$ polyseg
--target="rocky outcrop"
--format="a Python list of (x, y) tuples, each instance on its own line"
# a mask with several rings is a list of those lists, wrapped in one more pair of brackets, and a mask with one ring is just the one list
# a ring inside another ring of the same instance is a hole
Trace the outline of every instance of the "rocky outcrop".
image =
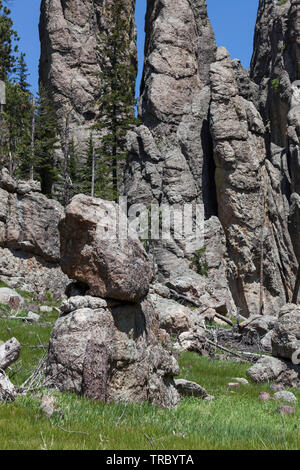
[(6, 170), (2, 169), (0, 180), (0, 280), (5, 282), (12, 287), (39, 293), (47, 291), (52, 291), (58, 293), (63, 293), (68, 281), (67, 277), (63, 274), (59, 266), (60, 256), (60, 246), (58, 228), (59, 221), (63, 214), (63, 207), (56, 201), (48, 199), (40, 193), (37, 182), (16, 181), (11, 178)]
[(141, 402), (148, 401), (164, 407), (175, 406), (178, 402), (178, 394), (172, 377), (179, 374), (179, 369), (176, 361), (170, 353), (163, 349), (159, 339), (160, 335), (158, 317), (149, 300), (146, 299), (139, 303), (133, 304), (120, 303), (111, 307), (108, 302), (100, 308), (81, 308), (61, 316), (57, 321), (51, 334), (47, 364), (46, 380), (48, 385), (60, 390), (76, 392), (92, 399), (106, 402), (119, 401)]
[(115, 203), (82, 195), (77, 195), (72, 199), (71, 203), (67, 206), (65, 216), (61, 221), (59, 226), (61, 242), (61, 263), (62, 269), (69, 277), (86, 285), (89, 289), (89, 294), (99, 297), (117, 299), (136, 303), (147, 295), (152, 277), (152, 265), (136, 233), (125, 225), (125, 229), (121, 233), (122, 213), (120, 207)]
[(216, 182), (218, 206), (218, 215), (225, 232), (230, 263), (230, 278), (231, 290), (236, 303), (242, 310), (242, 315), (247, 316), (259, 313), (261, 270), (261, 258), (263, 258), (263, 279), (265, 304), (264, 313), (271, 315), (278, 311), (281, 306), (288, 301), (291, 296), (296, 268), (296, 262), (282, 205), (282, 196), (279, 188), (275, 191), (277, 183), (276, 171), (271, 163), (266, 161), (265, 134), (265, 126), (253, 103), (240, 96), (233, 66), (226, 49), (218, 48), (217, 61), (211, 67), (211, 94), (210, 121), (214, 147), (214, 156), (216, 168)]
[[(68, 118), (69, 124), (69, 136), (81, 150), (86, 147), (91, 127), (95, 122), (95, 98), (96, 88), (99, 84), (96, 75), (99, 71), (95, 49), (99, 34), (107, 34), (109, 27), (109, 19), (106, 13), (112, 0), (42, 0), (39, 30), (41, 43), (41, 52), (39, 73), (41, 82), (49, 92), (56, 111), (60, 132), (63, 136)], [(135, 0), (125, 0), (126, 18), (128, 19), (131, 48), (128, 52), (129, 60), (136, 64), (136, 46), (135, 42), (136, 36), (134, 12)]]
[(299, 24), (300, 10), (300, 0), (288, 0), (284, 2), (276, 2), (272, 0), (260, 0), (254, 40), (254, 51), (252, 59), (250, 73), (253, 80), (259, 87), (259, 100), (258, 105), (265, 122), (269, 124), (270, 141), (281, 147), (287, 147), (287, 139), (286, 135), (287, 119), (292, 91), (291, 86), (294, 81), (300, 78), (299, 60), (300, 54), (300, 28)]
[(297, 197), (300, 193), (299, 178), (300, 156), (299, 130), (300, 102), (299, 96), (300, 62), (300, 0), (288, 0), (284, 2), (275, 2), (271, 0), (260, 0), (255, 35), (254, 47), (250, 75), (259, 88), (259, 92), (255, 101), (261, 113), (267, 128), (266, 141), (267, 156), (277, 170), (277, 181), (280, 182), (285, 200), (285, 208), (286, 218), (289, 218), (289, 228), (298, 263), (300, 261), (299, 242), (297, 235), (300, 229)]
[[(184, 203), (192, 204), (205, 202), (205, 210), (208, 215), (215, 214), (215, 197), (213, 187), (213, 166), (208, 125), (208, 114), (210, 95), (208, 84), (208, 71), (210, 63), (214, 61), (216, 46), (214, 35), (207, 16), (205, 0), (181, 0), (175, 3), (170, 0), (154, 0), (147, 2), (145, 62), (141, 91), (139, 112), (144, 124), (128, 135), (129, 156), (125, 178), (125, 191), (130, 204), (143, 203), (149, 206), (151, 203), (183, 206)], [(160, 271), (166, 275), (178, 265), (178, 257), (184, 258), (189, 249), (186, 242), (178, 242), (174, 238), (154, 247), (156, 261)]]

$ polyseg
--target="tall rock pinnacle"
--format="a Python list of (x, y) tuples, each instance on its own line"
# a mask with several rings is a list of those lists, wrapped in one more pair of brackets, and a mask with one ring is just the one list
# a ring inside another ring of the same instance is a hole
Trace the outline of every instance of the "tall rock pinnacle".
[[(95, 49), (97, 42), (97, 36), (101, 33), (107, 31), (108, 21), (106, 14), (107, 6), (114, 0), (42, 0), (41, 9), (40, 25), (41, 53), (39, 70), (41, 82), (49, 92), (55, 107), (61, 133), (65, 127), (66, 115), (70, 114), (70, 137), (74, 138), (75, 144), (83, 145), (87, 141), (95, 116), (95, 106), (93, 102), (95, 95), (95, 88), (98, 82), (95, 74), (99, 71)], [(130, 26), (131, 48), (129, 54), (136, 62), (136, 33), (134, 13), (135, 5), (135, 0), (126, 0), (127, 18)]]

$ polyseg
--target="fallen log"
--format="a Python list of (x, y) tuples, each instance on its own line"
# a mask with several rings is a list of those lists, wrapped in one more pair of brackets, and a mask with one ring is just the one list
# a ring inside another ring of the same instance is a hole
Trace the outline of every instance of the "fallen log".
[[(196, 302), (192, 299), (191, 298), (178, 293), (172, 289), (169, 289), (171, 294), (172, 295), (176, 298), (178, 299), (182, 299), (198, 308), (202, 307), (201, 306), (200, 304)], [(229, 319), (222, 315), (217, 312), (215, 312), (214, 316), (225, 322), (229, 325), (233, 327), (234, 326), (233, 322)], [(199, 315), (201, 315), (211, 308), (213, 309), (213, 307), (205, 307), (200, 313), (199, 311)]]
[(16, 338), (11, 338), (11, 339), (2, 345), (0, 347), (0, 369), (4, 370), (8, 367), (19, 358), (21, 347), (20, 343), (18, 342)]
[(226, 352), (232, 355), (240, 358), (246, 360), (246, 358), (250, 360), (252, 359), (256, 359), (262, 357), (261, 355), (253, 353), (241, 351), (233, 351), (219, 344), (209, 340), (208, 338), (205, 338), (205, 341), (209, 344)]

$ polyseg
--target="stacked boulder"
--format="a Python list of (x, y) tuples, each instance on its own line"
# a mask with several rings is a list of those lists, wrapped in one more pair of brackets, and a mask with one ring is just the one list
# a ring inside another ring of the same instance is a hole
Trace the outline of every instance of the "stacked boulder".
[(119, 401), (141, 402), (146, 401), (165, 407), (175, 406), (179, 400), (173, 377), (179, 374), (178, 364), (172, 355), (162, 345), (163, 335), (160, 329), (158, 315), (147, 293), (152, 279), (152, 266), (144, 249), (135, 232), (128, 230), (125, 236), (118, 232), (122, 217), (116, 204), (82, 195), (77, 195), (71, 201), (59, 226), (61, 241), (61, 263), (63, 271), (80, 284), (86, 295), (71, 297), (63, 303), (61, 316), (57, 321), (51, 334), (47, 364), (46, 381), (48, 385), (66, 391), (72, 391), (90, 398), (106, 402)]

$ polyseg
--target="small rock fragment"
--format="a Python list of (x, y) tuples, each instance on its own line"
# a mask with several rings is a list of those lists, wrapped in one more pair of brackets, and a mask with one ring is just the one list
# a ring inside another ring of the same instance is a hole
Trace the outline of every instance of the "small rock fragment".
[(29, 311), (27, 315), (26, 321), (27, 320), (35, 322), (38, 322), (40, 318), (41, 317), (37, 314), (31, 311)]
[(240, 388), (240, 384), (236, 382), (231, 382), (227, 384), (227, 387), (230, 388)]
[(284, 401), (290, 403), (296, 403), (297, 401), (297, 399), (295, 395), (291, 392), (286, 391), (284, 390), (285, 391), (280, 391), (275, 393), (274, 395), (274, 399), (278, 401)]
[(263, 401), (267, 401), (270, 400), (271, 397), (269, 393), (265, 392), (260, 392), (259, 395), (259, 399)]
[(278, 414), (291, 415), (296, 414), (296, 408), (291, 406), (285, 405), (281, 405), (277, 407), (277, 412)]
[(247, 379), (243, 378), (233, 378), (234, 381), (239, 383), (243, 385), (249, 385), (249, 381)]
[(205, 389), (198, 384), (194, 382), (182, 379), (176, 379), (175, 381), (175, 385), (177, 389), (177, 390), (181, 396), (190, 396), (202, 398), (204, 399), (208, 397), (208, 395)]
[(53, 309), (53, 307), (47, 306), (40, 306), (39, 308), (40, 312), (45, 313), (51, 313)]

